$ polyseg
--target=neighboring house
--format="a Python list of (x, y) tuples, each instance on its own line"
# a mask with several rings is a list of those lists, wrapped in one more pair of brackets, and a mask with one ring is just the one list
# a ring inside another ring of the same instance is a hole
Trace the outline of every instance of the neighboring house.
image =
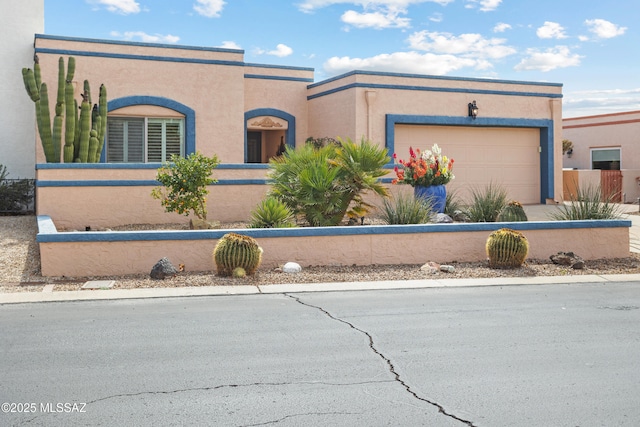
[(636, 202), (640, 196), (640, 111), (626, 112), (563, 119), (563, 139), (569, 139), (573, 144), (573, 149), (564, 156), (563, 166), (575, 172), (565, 172), (566, 180), (565, 186), (572, 186), (572, 181), (602, 183), (602, 190), (606, 193), (614, 193), (620, 202)]

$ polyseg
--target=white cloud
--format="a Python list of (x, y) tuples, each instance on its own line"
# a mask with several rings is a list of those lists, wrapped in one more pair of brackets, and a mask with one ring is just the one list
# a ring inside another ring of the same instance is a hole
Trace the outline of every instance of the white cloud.
[(539, 70), (537, 71), (547, 72), (557, 68), (562, 68), (580, 65), (582, 56), (576, 54), (572, 54), (567, 46), (557, 46), (554, 48), (550, 48), (543, 51), (536, 49), (527, 49), (527, 57), (513, 68), (517, 71)]
[(199, 14), (203, 16), (211, 18), (214, 17), (219, 17), (226, 2), (222, 0), (196, 0), (196, 4), (193, 5), (193, 9)]
[(396, 11), (388, 10), (385, 12), (375, 11), (377, 12), (361, 13), (352, 10), (348, 10), (342, 15), (341, 20), (345, 23), (353, 26), (357, 28), (373, 28), (377, 29), (392, 28), (406, 28), (410, 26), (410, 19), (397, 16), (402, 13), (406, 13), (406, 10), (402, 10)]
[(241, 49), (240, 45), (232, 41), (223, 41), (221, 45), (217, 47), (219, 47), (229, 49)]
[(627, 29), (626, 27), (621, 27), (608, 21), (601, 19), (594, 19), (592, 20), (586, 20), (585, 23), (589, 28), (589, 32), (590, 31), (600, 38), (612, 38), (624, 34)]
[(536, 32), (536, 34), (539, 38), (546, 39), (554, 38), (557, 39), (562, 39), (567, 37), (565, 33), (565, 29), (558, 23), (547, 21), (545, 21), (543, 26), (539, 27)]
[(288, 46), (284, 44), (278, 44), (275, 50), (267, 51), (265, 51), (261, 49), (256, 50), (255, 54), (265, 54), (280, 57), (285, 57), (290, 55), (293, 53), (293, 49)]
[(180, 39), (178, 36), (157, 34), (151, 35), (141, 31), (131, 31), (120, 33), (116, 31), (112, 31), (110, 34), (114, 37), (120, 38), (127, 41), (138, 39), (143, 42), (148, 43), (168, 43), (172, 44), (177, 43)]
[[(429, 3), (436, 3), (444, 6), (454, 1), (455, 0), (304, 0), (297, 5), (302, 12), (311, 13), (315, 10), (337, 4), (348, 4), (357, 5), (367, 9), (367, 8), (380, 9), (405, 9), (409, 6), (414, 4)], [(496, 0), (488, 0), (492, 2)]]
[(430, 21), (440, 23), (438, 22), (442, 22), (444, 19), (443, 15), (440, 13), (434, 13), (429, 18)]
[(116, 13), (125, 14), (139, 13), (141, 9), (139, 3), (134, 0), (90, 0), (90, 3), (92, 3), (105, 6), (108, 11)]
[(640, 88), (633, 89), (611, 89), (599, 90), (579, 91), (565, 94), (563, 100), (563, 117), (574, 117), (588, 115), (640, 110)]
[(501, 23), (496, 24), (493, 29), (493, 32), (497, 33), (501, 33), (504, 32), (509, 29), (512, 29), (512, 26), (510, 24), (499, 22)]
[(324, 65), (326, 72), (332, 75), (338, 74), (354, 70), (369, 70), (393, 72), (428, 74), (433, 75), (443, 75), (456, 70), (466, 67), (472, 67), (479, 65), (479, 61), (468, 58), (461, 58), (454, 55), (438, 55), (430, 53), (408, 52), (398, 52), (390, 54), (382, 54), (367, 58), (333, 57), (328, 60)]
[(475, 8), (479, 6), (479, 9), (484, 12), (493, 11), (501, 4), (502, 0), (467, 0), (466, 8)]
[(505, 39), (496, 38), (486, 39), (480, 34), (469, 33), (456, 36), (449, 33), (441, 32), (429, 32), (425, 30), (412, 34), (408, 39), (411, 49), (447, 54), (463, 55), (474, 58), (482, 58), (499, 59), (510, 55), (516, 53), (515, 49), (509, 46), (504, 45)]

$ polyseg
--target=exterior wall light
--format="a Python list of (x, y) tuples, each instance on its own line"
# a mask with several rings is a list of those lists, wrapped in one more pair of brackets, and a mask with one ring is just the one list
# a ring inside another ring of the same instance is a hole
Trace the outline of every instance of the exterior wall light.
[(474, 119), (477, 117), (479, 109), (477, 105), (475, 99), (474, 101), (468, 104), (468, 116)]

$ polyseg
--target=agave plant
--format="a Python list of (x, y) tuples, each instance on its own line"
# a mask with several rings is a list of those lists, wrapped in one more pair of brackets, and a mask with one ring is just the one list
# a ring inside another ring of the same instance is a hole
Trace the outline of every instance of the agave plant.
[(560, 205), (558, 210), (549, 214), (551, 219), (560, 221), (569, 220), (588, 220), (611, 219), (617, 219), (621, 217), (622, 213), (620, 207), (613, 202), (614, 194), (604, 195), (599, 185), (587, 184), (578, 187), (575, 195), (571, 194), (569, 203)]

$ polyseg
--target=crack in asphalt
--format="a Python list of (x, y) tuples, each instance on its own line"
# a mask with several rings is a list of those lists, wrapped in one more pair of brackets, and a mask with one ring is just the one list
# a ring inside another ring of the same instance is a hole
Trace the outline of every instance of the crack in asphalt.
[(251, 424), (243, 425), (243, 427), (253, 427), (274, 424), (279, 423), (291, 418), (300, 417), (312, 416), (335, 415), (356, 415), (360, 413), (348, 412), (311, 412), (309, 413), (291, 414), (278, 419), (264, 422), (256, 424)]
[(378, 383), (386, 383), (391, 381), (381, 380), (375, 381), (368, 381), (344, 383), (336, 383), (316, 381), (284, 382), (263, 382), (243, 384), (226, 384), (214, 386), (202, 387), (197, 387), (181, 389), (160, 391), (145, 391), (134, 393), (126, 393), (108, 396), (90, 401), (86, 404), (91, 404), (107, 400), (123, 397), (132, 397), (146, 395), (174, 394), (197, 391), (212, 391), (225, 388), (238, 388), (249, 387), (272, 386), (306, 385), (350, 386)]
[(323, 313), (331, 319), (344, 324), (366, 336), (369, 341), (369, 348), (386, 363), (390, 372), (394, 377), (396, 382), (400, 384), (415, 398), (437, 408), (439, 413), (472, 427), (476, 427), (472, 421), (464, 419), (448, 412), (441, 404), (418, 395), (417, 393), (411, 389), (411, 386), (404, 381), (396, 370), (391, 360), (375, 347), (375, 343), (371, 334), (349, 322), (333, 315), (323, 308), (303, 301), (298, 297), (285, 293), (284, 295), (294, 300), (300, 304), (308, 307), (316, 309)]

